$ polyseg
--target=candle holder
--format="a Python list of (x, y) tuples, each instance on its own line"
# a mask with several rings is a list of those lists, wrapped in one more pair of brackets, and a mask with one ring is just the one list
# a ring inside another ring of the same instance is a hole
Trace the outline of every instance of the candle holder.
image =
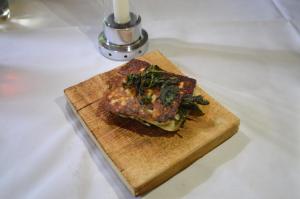
[(1, 0), (0, 3), (0, 20), (5, 20), (9, 18), (10, 17), (10, 13), (9, 4), (8, 0)]
[(120, 61), (125, 61), (130, 60), (138, 56), (143, 55), (147, 51), (148, 47), (148, 35), (146, 31), (141, 28), (141, 16), (137, 15), (130, 11), (130, 19), (127, 23), (121, 24), (115, 22), (114, 13), (109, 14), (107, 18), (103, 21), (103, 30), (100, 34), (98, 39), (99, 41), (99, 45), (100, 51), (102, 55), (109, 59)]

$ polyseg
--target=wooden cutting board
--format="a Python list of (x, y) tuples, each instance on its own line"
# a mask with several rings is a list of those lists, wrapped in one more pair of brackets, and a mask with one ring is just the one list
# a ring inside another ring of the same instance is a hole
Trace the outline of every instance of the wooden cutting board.
[[(216, 147), (237, 132), (239, 125), (239, 119), (204, 92), (201, 88), (197, 87), (194, 92), (204, 95), (205, 98), (209, 100), (210, 104), (201, 108), (206, 115), (188, 120), (187, 120), (183, 128), (176, 133), (167, 133), (162, 131), (155, 127), (148, 127), (129, 119), (120, 118), (109, 113), (104, 110), (102, 100), (104, 93), (108, 88), (106, 82), (109, 78), (110, 74), (114, 73), (118, 70), (117, 68), (111, 71), (97, 75), (89, 79), (64, 90), (67, 100), (85, 128), (94, 141), (131, 192), (135, 195), (140, 195), (152, 189), (167, 180)], [(181, 74), (180, 70), (159, 52), (155, 51), (138, 58), (158, 65), (165, 70), (176, 73)]]

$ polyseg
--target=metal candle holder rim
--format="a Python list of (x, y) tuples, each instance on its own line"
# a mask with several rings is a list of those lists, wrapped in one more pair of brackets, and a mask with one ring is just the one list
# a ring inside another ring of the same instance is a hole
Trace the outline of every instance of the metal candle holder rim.
[(119, 24), (114, 21), (114, 15), (110, 14), (106, 19), (103, 24), (103, 32), (100, 33), (99, 38), (99, 45), (100, 51), (102, 55), (108, 58), (113, 60), (124, 61), (130, 60), (136, 57), (144, 54), (148, 47), (148, 35), (146, 31), (141, 28), (141, 17), (134, 14), (135, 13), (130, 13), (131, 20), (127, 23), (123, 24)]

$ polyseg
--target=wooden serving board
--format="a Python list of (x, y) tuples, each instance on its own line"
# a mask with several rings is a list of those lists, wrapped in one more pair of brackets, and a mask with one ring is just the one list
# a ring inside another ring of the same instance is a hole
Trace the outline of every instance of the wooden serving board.
[[(204, 95), (205, 98), (209, 100), (210, 104), (201, 108), (205, 113), (205, 115), (191, 120), (187, 120), (183, 128), (175, 133), (167, 133), (162, 131), (155, 127), (148, 127), (129, 119), (120, 118), (105, 111), (103, 106), (102, 99), (105, 92), (108, 88), (106, 82), (109, 78), (111, 74), (116, 72), (118, 68), (111, 71), (97, 75), (89, 79), (64, 90), (67, 100), (89, 134), (94, 140), (107, 159), (131, 192), (135, 195), (140, 195), (152, 189), (167, 180), (216, 147), (237, 132), (239, 125), (239, 119), (204, 92), (201, 88), (197, 87), (194, 92)], [(144, 55), (140, 59), (155, 64), (168, 71), (181, 74), (180, 70), (159, 52), (155, 51)]]

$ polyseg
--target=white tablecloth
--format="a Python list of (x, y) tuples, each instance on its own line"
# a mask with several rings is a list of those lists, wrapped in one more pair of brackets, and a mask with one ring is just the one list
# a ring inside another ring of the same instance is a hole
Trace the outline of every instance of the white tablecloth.
[[(187, 1), (175, 0), (157, 1), (135, 0), (135, 8), (141, 13), (143, 26), (148, 31), (150, 38), (150, 49), (158, 49), (189, 75), (196, 78), (201, 86), (211, 95), (240, 117), (241, 125), (238, 133), (219, 147), (162, 185), (144, 196), (148, 199), (171, 198), (220, 198), (224, 199), (241, 198), (261, 199), (270, 198), (300, 198), (300, 30), (300, 0), (191, 0)], [(108, 60), (99, 54), (97, 47), (97, 36), (100, 31), (105, 4), (100, 0), (18, 0), (10, 2), (12, 17), (9, 21), (0, 23), (0, 199), (21, 198), (54, 199), (77, 198), (133, 198), (104, 159), (70, 110), (63, 95), (63, 89), (97, 74), (111, 69), (121, 63)]]

